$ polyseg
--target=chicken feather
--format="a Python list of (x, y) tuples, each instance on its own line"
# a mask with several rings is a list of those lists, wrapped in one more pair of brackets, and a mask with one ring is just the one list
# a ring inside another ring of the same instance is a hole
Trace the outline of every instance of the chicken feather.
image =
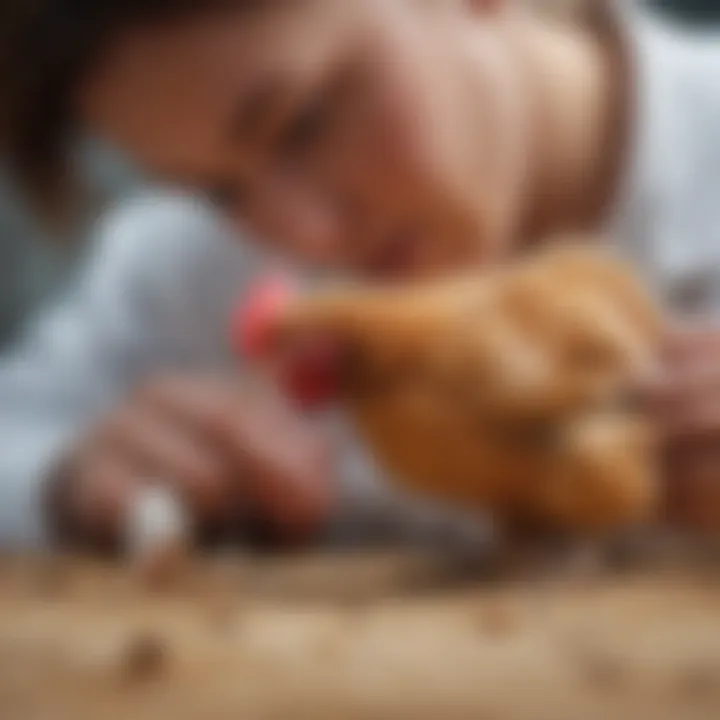
[(492, 271), (474, 272), (451, 278), (379, 289), (355, 288), (314, 294), (290, 303), (278, 316), (273, 335), (274, 348), (290, 347), (304, 336), (331, 336), (345, 348), (341, 393), (362, 437), (391, 475), (412, 490), (466, 506), (491, 511), (508, 522), (527, 522), (577, 530), (596, 531), (635, 522), (650, 515), (658, 497), (652, 424), (633, 403), (633, 386), (639, 377), (654, 370), (662, 328), (658, 309), (630, 271), (612, 256), (586, 245), (562, 243)]

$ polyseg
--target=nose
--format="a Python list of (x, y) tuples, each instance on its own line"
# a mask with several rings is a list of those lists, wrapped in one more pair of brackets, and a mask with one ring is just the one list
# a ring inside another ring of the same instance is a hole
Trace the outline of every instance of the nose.
[(308, 181), (282, 173), (276, 173), (262, 179), (254, 188), (252, 207), (250, 211), (252, 227), (262, 236), (279, 244), (283, 250), (310, 262), (327, 265), (343, 262), (344, 233), (342, 213), (338, 203), (331, 193), (320, 188)]

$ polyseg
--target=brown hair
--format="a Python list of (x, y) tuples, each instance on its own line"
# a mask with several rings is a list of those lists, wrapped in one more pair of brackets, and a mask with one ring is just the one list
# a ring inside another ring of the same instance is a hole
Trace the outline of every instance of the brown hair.
[(0, 9), (0, 153), (13, 178), (47, 219), (55, 221), (63, 217), (79, 196), (77, 181), (70, 167), (69, 158), (77, 130), (74, 115), (74, 94), (79, 83), (98, 60), (104, 48), (118, 32), (132, 25), (162, 22), (229, 6), (247, 8), (268, 4), (268, 0), (3, 0)]

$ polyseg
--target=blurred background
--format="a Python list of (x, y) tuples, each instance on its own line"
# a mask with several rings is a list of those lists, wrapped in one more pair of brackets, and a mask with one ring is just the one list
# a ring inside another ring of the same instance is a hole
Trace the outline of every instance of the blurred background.
[[(0, 168), (0, 353), (15, 339), (25, 323), (39, 307), (53, 300), (63, 289), (69, 281), (86, 244), (84, 236), (88, 234), (88, 228), (79, 227), (76, 232), (81, 237), (61, 238), (51, 236), (15, 191), (4, 172)], [(85, 164), (94, 190), (94, 212), (100, 212), (103, 204), (113, 201), (139, 187), (143, 181), (118, 158), (104, 148), (92, 147), (86, 150)]]
[[(17, 336), (24, 323), (40, 305), (51, 301), (72, 277), (72, 270), (83, 247), (83, 242), (59, 243), (42, 230), (37, 221), (13, 191), (0, 169), (0, 352)], [(143, 181), (107, 151), (99, 148), (89, 148), (87, 152), (87, 165), (96, 193), (98, 205), (113, 200), (138, 187)], [(702, 27), (720, 24), (720, 0), (645, 0), (674, 21)], [(588, 0), (528, 0), (548, 5), (570, 6)]]

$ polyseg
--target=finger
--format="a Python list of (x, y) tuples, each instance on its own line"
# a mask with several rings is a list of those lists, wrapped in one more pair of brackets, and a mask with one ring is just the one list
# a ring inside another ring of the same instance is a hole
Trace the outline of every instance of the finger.
[(330, 514), (333, 503), (333, 495), (327, 472), (319, 465), (302, 467), (298, 462), (286, 462), (284, 458), (273, 457), (255, 470), (250, 470), (247, 477), (249, 495), (261, 516), (267, 517), (282, 536), (289, 540), (301, 541), (312, 537), (323, 528)]
[[(324, 524), (334, 500), (330, 478), (332, 462), (331, 452), (325, 439), (303, 427), (298, 419), (285, 418), (284, 422), (276, 417), (266, 425), (267, 418), (261, 418), (261, 422), (236, 426), (236, 451), (243, 456), (246, 470), (245, 482), (246, 490), (257, 509), (271, 519), (286, 536), (298, 539), (316, 532)], [(275, 429), (267, 433), (268, 426)]]
[(159, 412), (129, 412), (118, 417), (108, 432), (107, 442), (114, 452), (119, 452), (127, 456), (144, 481), (162, 481), (170, 484), (178, 490), (200, 522), (210, 522), (222, 518), (230, 480), (231, 471), (217, 447), (206, 443), (204, 439), (190, 433), (187, 426), (170, 416), (164, 416)]
[(231, 403), (228, 410), (233, 419), (226, 425), (227, 439), (243, 470), (242, 479), (246, 503), (251, 503), (255, 517), (265, 521), (286, 541), (299, 542), (313, 536), (324, 526), (334, 500), (330, 479), (331, 453), (327, 437), (323, 434), (287, 402), (274, 384), (268, 383), (262, 378), (255, 378), (236, 387), (236, 396), (227, 398)]
[(717, 439), (720, 435), (720, 393), (716, 392), (696, 399), (694, 403), (686, 402), (674, 408), (672, 412), (665, 417), (661, 428), (665, 436), (666, 442), (677, 442), (695, 439)]
[[(170, 377), (149, 387), (142, 393), (141, 400), (150, 412), (161, 413), (173, 418), (178, 425), (182, 425), (187, 434), (202, 440), (208, 450), (216, 452), (224, 463), (223, 504), (214, 524), (200, 528), (202, 535), (213, 538), (235, 532), (239, 521), (243, 523), (251, 512), (244, 483), (246, 472), (246, 453), (238, 447), (238, 426), (255, 421), (255, 408), (250, 406), (250, 400), (257, 394), (249, 392), (249, 382), (240, 383), (236, 378), (198, 378)], [(274, 428), (270, 427), (267, 431), (271, 434)]]
[(274, 523), (279, 531), (290, 536), (300, 536), (311, 533), (323, 523), (330, 501), (329, 484), (322, 457), (321, 444), (299, 416), (280, 395), (259, 378), (252, 382), (218, 381), (172, 384), (157, 388), (148, 400), (168, 410), (172, 409), (186, 421), (198, 427), (202, 426), (210, 441), (220, 446), (229, 454), (234, 472), (236, 513), (240, 502), (251, 506), (242, 515), (252, 512), (266, 517)]
[(720, 532), (720, 456), (714, 446), (708, 448), (696, 448), (694, 453), (678, 453), (668, 465), (666, 501), (666, 514), (669, 521), (682, 527), (707, 532)]
[(94, 546), (111, 548), (116, 547), (121, 538), (121, 534), (130, 504), (139, 486), (139, 475), (135, 467), (122, 455), (103, 452), (95, 454), (84, 459), (75, 482), (71, 504), (72, 512), (78, 523), (80, 533), (84, 540)]
[(655, 387), (647, 409), (653, 412), (661, 430), (671, 436), (679, 434), (686, 435), (710, 430), (714, 427), (719, 430), (718, 406), (720, 406), (720, 368), (707, 362), (694, 368), (675, 372), (662, 387)]
[(239, 382), (219, 378), (198, 378), (170, 377), (150, 385), (139, 393), (139, 404), (150, 412), (173, 418), (175, 423), (184, 427), (187, 434), (203, 438), (209, 444), (222, 448), (227, 446), (232, 430), (231, 426), (234, 421), (238, 411), (245, 403)]
[(691, 407), (709, 396), (713, 396), (720, 392), (720, 363), (702, 362), (689, 367), (682, 368), (667, 372), (655, 379), (654, 383), (646, 384), (643, 389), (649, 406), (669, 414), (679, 411), (686, 407)]
[(700, 319), (695, 321), (685, 321), (677, 325), (668, 333), (664, 349), (665, 358), (671, 363), (682, 365), (693, 362), (698, 356), (702, 356), (708, 353), (715, 354), (720, 350), (720, 324), (716, 321), (709, 321)]

